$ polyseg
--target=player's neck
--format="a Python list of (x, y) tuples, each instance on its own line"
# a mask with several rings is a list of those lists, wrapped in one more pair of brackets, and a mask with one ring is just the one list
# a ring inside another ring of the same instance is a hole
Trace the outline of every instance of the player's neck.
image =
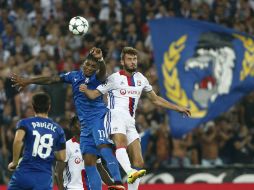
[(75, 140), (79, 143), (80, 141), (80, 137), (78, 136), (74, 136)]
[(122, 70), (124, 74), (125, 75), (129, 77), (130, 77), (135, 73), (133, 72), (128, 72), (128, 71), (124, 69)]
[(44, 113), (36, 113), (35, 116), (37, 117), (48, 118), (48, 114)]

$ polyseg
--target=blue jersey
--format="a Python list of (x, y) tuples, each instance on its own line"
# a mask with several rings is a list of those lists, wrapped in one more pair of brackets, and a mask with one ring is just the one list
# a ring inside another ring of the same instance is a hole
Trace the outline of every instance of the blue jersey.
[[(85, 123), (86, 125), (90, 125), (91, 121), (95, 121), (93, 120), (98, 118), (104, 116), (108, 109), (107, 109), (102, 96), (100, 96), (96, 99), (92, 100), (85, 96), (85, 94), (79, 91), (79, 86), (82, 84), (86, 84), (88, 88), (89, 89), (93, 90), (97, 88), (97, 86), (103, 83), (96, 78), (96, 73), (89, 77), (86, 77), (81, 70), (77, 71), (74, 71), (63, 74), (60, 75), (61, 80), (72, 85), (73, 97), (73, 98), (77, 112), (77, 114), (81, 123)], [(85, 126), (80, 126), (83, 127)]]
[(51, 174), (52, 172), (51, 168), (54, 160), (54, 152), (60, 150), (65, 149), (65, 137), (63, 129), (56, 123), (51, 120), (51, 119), (39, 117), (32, 117), (21, 120), (17, 124), (17, 129), (25, 130), (26, 134), (25, 133), (24, 143), (23, 158), (18, 167), (16, 172), (28, 171), (35, 172), (41, 172)]

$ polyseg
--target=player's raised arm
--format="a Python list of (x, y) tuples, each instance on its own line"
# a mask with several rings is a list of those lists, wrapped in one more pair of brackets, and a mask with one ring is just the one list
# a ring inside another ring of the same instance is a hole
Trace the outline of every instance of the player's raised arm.
[(90, 52), (94, 57), (97, 61), (97, 63), (99, 67), (96, 73), (96, 75), (97, 79), (101, 81), (105, 81), (106, 77), (106, 68), (105, 61), (104, 61), (102, 52), (100, 48), (94, 48), (96, 47), (92, 48)]
[(191, 113), (189, 109), (184, 107), (179, 106), (175, 104), (169, 102), (163, 98), (159, 96), (152, 90), (153, 91), (151, 91), (147, 93), (148, 97), (155, 105), (169, 109), (182, 113), (189, 117), (191, 116)]
[(21, 129), (18, 129), (16, 132), (13, 144), (13, 157), (12, 162), (8, 165), (8, 169), (11, 171), (14, 171), (16, 168), (17, 167), (21, 152), (23, 145), (23, 140), (25, 136), (26, 133), (25, 130)]
[(42, 76), (31, 78), (26, 78), (19, 76), (16, 74), (12, 74), (10, 78), (11, 78), (11, 80), (14, 84), (13, 83), (13, 87), (17, 87), (19, 91), (26, 87), (27, 86), (31, 84), (47, 85), (50, 84), (61, 82), (61, 78), (58, 76), (49, 76), (51, 77), (46, 76)]

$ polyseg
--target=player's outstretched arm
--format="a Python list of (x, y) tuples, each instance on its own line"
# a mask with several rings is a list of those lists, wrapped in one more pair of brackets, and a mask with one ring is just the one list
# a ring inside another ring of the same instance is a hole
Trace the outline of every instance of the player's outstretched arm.
[(61, 82), (61, 78), (58, 76), (49, 76), (51, 77), (46, 76), (42, 76), (31, 78), (25, 78), (20, 76), (16, 74), (12, 74), (10, 77), (11, 81), (15, 84), (11, 85), (14, 87), (17, 87), (19, 91), (23, 89), (27, 86), (31, 84), (47, 85), (50, 84)]
[(58, 161), (56, 162), (55, 171), (55, 176), (57, 184), (59, 190), (64, 190), (63, 181), (63, 172), (66, 166), (66, 164), (67, 163)]
[(14, 171), (16, 168), (18, 164), (19, 158), (21, 154), (21, 152), (23, 145), (23, 140), (25, 136), (26, 133), (25, 130), (21, 129), (18, 129), (16, 132), (13, 144), (13, 157), (12, 162), (8, 165), (8, 169), (11, 171)]
[(189, 117), (191, 116), (191, 113), (189, 109), (184, 107), (179, 106), (175, 104), (169, 102), (163, 98), (159, 96), (152, 90), (153, 91), (151, 91), (147, 93), (148, 97), (155, 105), (166, 108), (166, 109), (170, 109), (184, 114)]
[(101, 95), (101, 92), (98, 90), (89, 90), (85, 84), (81, 84), (79, 87), (79, 91), (83, 92), (89, 99), (95, 99)]

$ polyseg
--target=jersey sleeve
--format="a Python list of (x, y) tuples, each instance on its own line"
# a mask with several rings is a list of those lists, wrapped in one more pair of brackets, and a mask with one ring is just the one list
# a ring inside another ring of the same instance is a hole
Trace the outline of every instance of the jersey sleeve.
[(21, 129), (25, 131), (27, 130), (27, 126), (24, 120), (20, 120), (16, 125), (16, 130)]
[(66, 72), (68, 73), (63, 73), (58, 76), (62, 79), (60, 80), (66, 83), (72, 83), (73, 75), (73, 73), (71, 72)]
[(144, 79), (144, 84), (145, 84), (143, 89), (145, 92), (149, 92), (153, 90), (152, 87), (149, 82), (147, 78), (145, 76)]
[(58, 151), (66, 149), (66, 142), (65, 135), (63, 129), (61, 129), (59, 135), (58, 141), (56, 143), (56, 151)]
[(113, 89), (114, 79), (113, 75), (110, 75), (103, 84), (102, 84), (97, 87), (97, 91), (98, 90), (103, 94), (104, 94)]

